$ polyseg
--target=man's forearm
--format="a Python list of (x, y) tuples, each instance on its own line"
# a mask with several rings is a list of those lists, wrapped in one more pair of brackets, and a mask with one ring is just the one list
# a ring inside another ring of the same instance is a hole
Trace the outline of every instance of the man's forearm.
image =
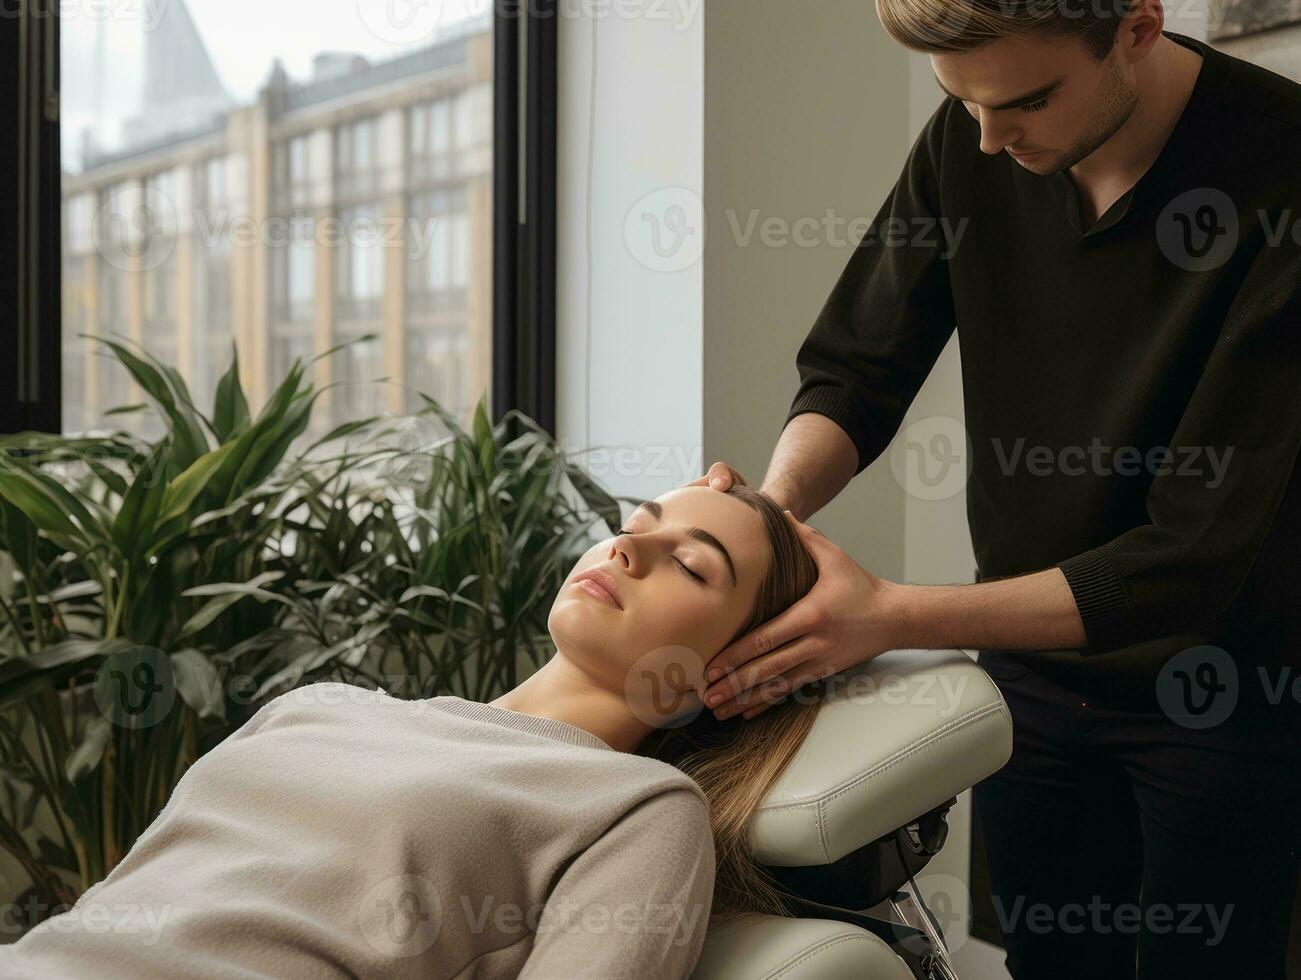
[(760, 489), (791, 511), (797, 520), (804, 522), (836, 496), (855, 474), (858, 463), (858, 453), (854, 443), (841, 427), (827, 416), (814, 412), (804, 412), (789, 421), (778, 440)]
[(1052, 649), (1085, 647), (1087, 639), (1072, 592), (1059, 568), (1052, 568), (1020, 576), (966, 585), (914, 585), (890, 583), (882, 601), (896, 637), (895, 649)]

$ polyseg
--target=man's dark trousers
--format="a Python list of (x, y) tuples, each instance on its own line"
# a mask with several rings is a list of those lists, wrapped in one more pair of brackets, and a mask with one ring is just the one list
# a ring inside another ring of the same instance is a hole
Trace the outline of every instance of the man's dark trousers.
[(1212, 727), (1192, 728), (1163, 711), (1101, 705), (1008, 659), (990, 661), (980, 660), (1002, 692), (1013, 716), (1014, 748), (1008, 766), (973, 789), (973, 800), (986, 848), (996, 917), (1003, 932), (1009, 970), (1015, 979), (1086, 977), (1095, 980), (1250, 977), (1254, 980), (1282, 980), (1298, 875), (1301, 810), (1301, 708), (1295, 669), (1280, 699), (1276, 673), (1265, 679), (1244, 672), (1235, 709)]

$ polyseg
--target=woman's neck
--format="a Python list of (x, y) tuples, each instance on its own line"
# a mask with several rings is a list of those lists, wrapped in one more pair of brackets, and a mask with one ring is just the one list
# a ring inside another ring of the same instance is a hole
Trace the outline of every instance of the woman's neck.
[(489, 703), (497, 707), (571, 724), (592, 734), (618, 751), (633, 752), (654, 727), (637, 719), (623, 695), (596, 683), (569, 659), (558, 653), (545, 665), (514, 688)]

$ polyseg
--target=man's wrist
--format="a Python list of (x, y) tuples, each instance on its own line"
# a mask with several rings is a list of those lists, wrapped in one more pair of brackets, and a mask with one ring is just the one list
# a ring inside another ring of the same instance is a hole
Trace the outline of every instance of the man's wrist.
[(790, 510), (796, 519), (803, 522), (806, 516), (803, 511), (801, 496), (797, 489), (780, 483), (772, 483), (759, 487), (760, 491), (769, 497), (785, 510)]
[(913, 585), (889, 582), (877, 604), (888, 636), (898, 649), (1043, 649), (1080, 648), (1087, 642), (1074, 600), (1061, 572), (1055, 568), (976, 584), (938, 585)]
[(917, 641), (917, 620), (916, 603), (919, 587), (881, 579), (877, 600), (880, 621), (889, 649), (906, 649), (923, 648)]

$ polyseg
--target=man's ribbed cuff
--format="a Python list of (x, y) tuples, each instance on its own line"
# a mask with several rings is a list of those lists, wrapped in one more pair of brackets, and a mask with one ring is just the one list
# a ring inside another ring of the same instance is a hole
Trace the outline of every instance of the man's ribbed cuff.
[(838, 424), (854, 442), (858, 455), (856, 475), (867, 467), (869, 452), (852, 397), (845, 389), (831, 384), (820, 384), (797, 395), (783, 424), (783, 430), (795, 416), (807, 412), (813, 412), (824, 415)]
[(1090, 647), (1102, 647), (1112, 644), (1112, 637), (1108, 635), (1116, 625), (1116, 618), (1129, 607), (1123, 581), (1115, 571), (1110, 561), (1099, 551), (1095, 549), (1073, 556), (1056, 565), (1063, 573), (1071, 590), (1086, 633), (1086, 638)]

